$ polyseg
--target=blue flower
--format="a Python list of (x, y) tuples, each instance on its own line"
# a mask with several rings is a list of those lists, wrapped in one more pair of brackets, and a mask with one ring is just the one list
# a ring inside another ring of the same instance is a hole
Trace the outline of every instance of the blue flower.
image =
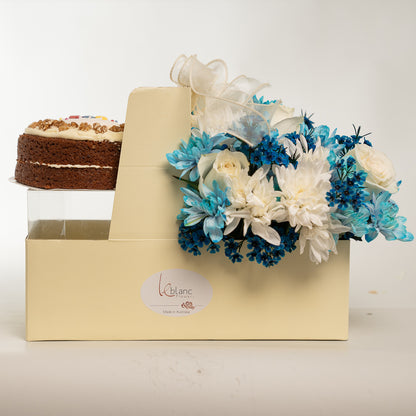
[(188, 252), (196, 256), (201, 255), (200, 249), (205, 245), (210, 245), (211, 241), (205, 234), (199, 224), (193, 227), (186, 227), (182, 223), (179, 228), (178, 242), (183, 250)]
[(203, 220), (203, 230), (206, 236), (209, 236), (212, 242), (216, 243), (222, 240), (223, 236), (223, 229), (225, 225), (225, 209), (230, 203), (226, 195), (226, 190), (222, 191), (215, 180), (213, 182), (213, 190), (202, 184), (202, 196), (194, 189), (190, 187), (181, 189), (184, 194), (184, 200), (186, 207), (182, 209), (178, 219), (184, 221), (184, 225), (188, 227), (196, 225)]
[(313, 115), (312, 113), (309, 117), (305, 112), (304, 117), (304, 123), (307, 127), (309, 129), (313, 129), (314, 127), (314, 121), (311, 120), (311, 119)]
[(219, 252), (220, 248), (220, 246), (218, 244), (214, 243), (209, 240), (210, 242), (209, 247), (208, 245), (207, 251), (208, 251), (213, 254), (214, 253), (215, 253)]
[[(328, 126), (320, 125), (322, 126), (313, 127), (313, 123), (309, 122), (306, 122), (306, 118), (304, 123), (300, 126), (300, 132), (305, 138), (308, 144), (308, 148), (314, 150), (317, 141), (320, 140), (322, 146), (327, 148), (335, 154), (338, 153), (341, 148), (336, 140), (336, 129), (330, 136), (330, 130)], [(298, 135), (297, 139), (300, 137)], [(294, 141), (295, 145), (297, 143)]]
[(388, 240), (413, 241), (413, 235), (409, 232), (408, 232), (404, 224), (407, 218), (397, 215), (399, 209), (396, 203), (390, 199), (391, 195), (390, 193), (385, 191), (378, 194), (377, 197), (374, 193), (371, 201), (366, 204), (369, 210), (371, 218), (371, 222), (369, 227), (369, 231), (365, 237), (368, 242), (372, 241), (380, 232)]
[(198, 129), (192, 129), (191, 136), (188, 142), (182, 141), (179, 149), (167, 154), (166, 155), (167, 159), (172, 166), (179, 170), (183, 170), (180, 176), (182, 178), (185, 174), (189, 173), (189, 178), (191, 181), (195, 181), (199, 178), (199, 174), (197, 166), (202, 155), (221, 151), (218, 145), (229, 137), (225, 134), (221, 133), (211, 137), (203, 131), (202, 136)]
[[(372, 146), (371, 142), (366, 139), (367, 134), (363, 135), (360, 134), (361, 128), (356, 128), (354, 125), (354, 134), (350, 136), (342, 135), (338, 135), (336, 128), (330, 135), (330, 130), (328, 126), (322, 125), (315, 127), (307, 117), (305, 117), (305, 122), (301, 125), (300, 132), (304, 136), (308, 143), (309, 148), (314, 148), (317, 140), (320, 139), (322, 146), (328, 148), (330, 151), (330, 155), (328, 159), (332, 165), (336, 160), (336, 158), (344, 156), (347, 152), (355, 147), (359, 143), (363, 143)], [(294, 138), (290, 137), (290, 138), (295, 144)]]
[(369, 232), (370, 226), (369, 222), (370, 220), (370, 212), (366, 205), (361, 205), (357, 212), (351, 207), (344, 210), (333, 213), (332, 216), (340, 221), (342, 224), (351, 228), (351, 234), (358, 238), (365, 236)]
[(241, 244), (237, 242), (232, 238), (231, 237), (227, 237), (224, 244), (225, 250), (225, 255), (234, 263), (238, 262), (242, 262), (243, 257), (239, 252), (241, 248)]
[(255, 261), (265, 267), (271, 267), (279, 263), (280, 260), (284, 257), (286, 252), (292, 252), (296, 247), (296, 243), (299, 237), (299, 234), (295, 232), (293, 228), (289, 227), (289, 223), (283, 223), (279, 224), (275, 224), (274, 227), (279, 233), (281, 237), (281, 242), (279, 246), (275, 246), (268, 243), (263, 239), (255, 235), (250, 230), (247, 234), (247, 248), (250, 250), (247, 254), (247, 258), (251, 261)]
[(254, 149), (245, 143), (236, 144), (236, 149), (246, 155), (252, 165), (259, 167), (273, 164), (282, 165), (287, 167), (290, 161), (285, 149), (283, 145), (279, 144), (278, 139), (279, 135), (277, 130), (272, 130), (270, 134), (265, 136), (258, 145)]
[(330, 207), (337, 205), (337, 208), (344, 211), (351, 207), (356, 213), (364, 203), (366, 199), (370, 196), (364, 187), (364, 183), (368, 174), (362, 171), (357, 171), (355, 158), (351, 157), (336, 157), (331, 167), (334, 169), (331, 181), (332, 188), (327, 194), (327, 198)]

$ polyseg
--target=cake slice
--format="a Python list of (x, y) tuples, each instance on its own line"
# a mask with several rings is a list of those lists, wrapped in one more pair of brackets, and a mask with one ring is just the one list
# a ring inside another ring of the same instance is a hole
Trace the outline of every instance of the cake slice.
[(97, 189), (102, 190), (115, 188), (122, 140), (124, 128), (124, 124), (120, 124), (102, 117), (82, 116), (72, 116), (63, 120), (44, 119), (30, 124), (19, 138), (15, 176), (16, 181), (29, 186), (47, 189)]

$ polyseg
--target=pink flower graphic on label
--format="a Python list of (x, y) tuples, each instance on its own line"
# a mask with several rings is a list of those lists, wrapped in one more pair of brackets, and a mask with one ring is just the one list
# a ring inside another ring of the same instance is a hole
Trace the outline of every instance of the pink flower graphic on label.
[(181, 307), (185, 309), (193, 309), (191, 310), (195, 309), (195, 307), (191, 301), (187, 301), (182, 303)]

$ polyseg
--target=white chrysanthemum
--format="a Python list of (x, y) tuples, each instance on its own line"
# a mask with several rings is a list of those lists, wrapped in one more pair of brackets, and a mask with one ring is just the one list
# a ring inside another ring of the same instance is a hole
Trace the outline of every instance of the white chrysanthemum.
[(262, 167), (255, 172), (252, 176), (248, 175), (247, 171), (242, 171), (239, 176), (230, 180), (230, 191), (227, 195), (231, 204), (226, 210), (226, 221), (227, 225), (224, 234), (229, 234), (237, 227), (242, 219), (244, 223), (243, 233), (246, 234), (250, 225), (252, 232), (270, 243), (274, 245), (280, 245), (280, 234), (270, 226), (278, 211), (282, 209), (276, 199), (277, 193), (274, 189), (273, 180), (268, 180), (266, 176), (268, 172), (268, 168)]
[(287, 167), (275, 167), (275, 173), (281, 191), (279, 193), (281, 206), (285, 209), (278, 211), (277, 221), (288, 221), (299, 233), (300, 253), (304, 252), (307, 243), (309, 240), (309, 256), (312, 262), (319, 263), (323, 260), (327, 262), (330, 252), (336, 253), (336, 242), (333, 236), (343, 232), (349, 231), (349, 227), (344, 226), (337, 220), (331, 217), (332, 210), (329, 206), (325, 196), (331, 188), (330, 180), (331, 176), (330, 166), (328, 160), (329, 150), (321, 146), (319, 140), (314, 151), (308, 150), (306, 141), (301, 135), (301, 141), (295, 145), (288, 145), (289, 155), (298, 157), (298, 164), (296, 170), (292, 164)]
[(329, 153), (328, 149), (321, 147), (318, 142), (315, 151), (311, 151), (301, 154), (298, 160), (298, 164), (296, 170), (292, 164), (287, 167), (277, 165), (274, 169), (278, 184), (281, 190), (278, 194), (280, 197), (280, 204), (282, 208), (278, 213), (276, 220), (280, 222), (288, 221), (298, 232), (301, 227), (311, 228), (314, 226), (323, 226), (329, 211), (329, 207), (326, 198), (326, 194), (331, 188), (330, 179), (331, 175), (329, 163), (327, 159)]
[(303, 253), (307, 242), (309, 241), (309, 256), (311, 261), (317, 264), (321, 263), (322, 260), (327, 262), (330, 252), (337, 254), (336, 246), (336, 242), (333, 235), (351, 230), (350, 228), (342, 225), (338, 220), (331, 218), (330, 214), (327, 214), (327, 219), (322, 226), (313, 226), (312, 228), (302, 227), (299, 235), (300, 253)]

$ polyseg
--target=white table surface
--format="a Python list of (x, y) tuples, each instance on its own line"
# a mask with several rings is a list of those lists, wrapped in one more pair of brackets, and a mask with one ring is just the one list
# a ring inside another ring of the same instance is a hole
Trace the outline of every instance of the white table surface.
[(416, 309), (352, 309), (350, 316), (350, 341), (261, 341), (87, 342), (43, 342), (29, 343), (24, 341), (24, 301), (21, 284), (11, 288), (0, 286), (0, 416), (133, 415), (332, 415), (378, 415), (416, 415)]

